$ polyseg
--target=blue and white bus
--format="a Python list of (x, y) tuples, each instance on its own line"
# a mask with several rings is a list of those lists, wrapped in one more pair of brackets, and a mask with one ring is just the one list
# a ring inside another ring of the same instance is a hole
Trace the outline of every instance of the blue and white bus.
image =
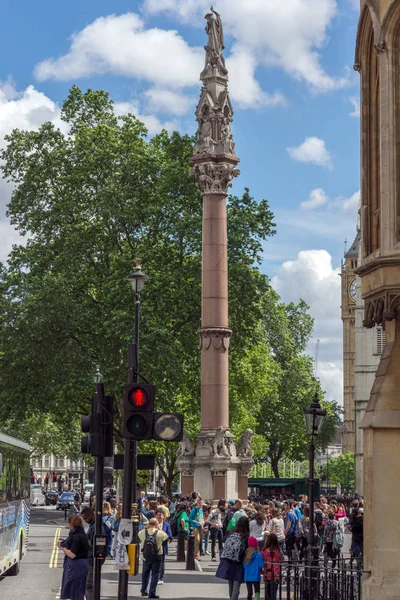
[(28, 539), (30, 508), (30, 445), (9, 436), (0, 433), (0, 575), (18, 575), (20, 562), (26, 551)]

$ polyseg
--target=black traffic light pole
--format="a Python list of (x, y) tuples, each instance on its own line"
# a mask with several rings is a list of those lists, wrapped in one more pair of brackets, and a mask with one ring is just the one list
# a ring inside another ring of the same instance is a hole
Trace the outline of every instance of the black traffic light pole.
[[(122, 518), (127, 519), (133, 518), (133, 535), (132, 544), (138, 544), (138, 527), (137, 512), (136, 494), (137, 480), (137, 441), (124, 438), (124, 481), (122, 511)], [(128, 345), (128, 383), (134, 383), (139, 382), (139, 330), (140, 308), (140, 293), (136, 291), (135, 306), (135, 324), (134, 343)], [(118, 600), (128, 600), (128, 573), (124, 570), (119, 570), (118, 593)], [(135, 560), (138, 561), (138, 551), (135, 554)]]
[[(94, 489), (96, 501), (95, 510), (95, 535), (98, 536), (102, 535), (102, 521), (103, 493), (104, 465), (103, 438), (100, 443), (102, 450), (99, 455), (95, 457), (95, 489)], [(102, 560), (97, 558), (94, 555), (94, 580), (93, 584), (94, 588), (94, 600), (100, 600), (101, 596), (101, 574)], [(96, 383), (96, 404), (93, 411), (100, 415), (100, 423), (102, 418), (105, 399), (104, 390), (104, 385), (101, 383)], [(101, 437), (103, 437), (102, 427), (101, 429)]]

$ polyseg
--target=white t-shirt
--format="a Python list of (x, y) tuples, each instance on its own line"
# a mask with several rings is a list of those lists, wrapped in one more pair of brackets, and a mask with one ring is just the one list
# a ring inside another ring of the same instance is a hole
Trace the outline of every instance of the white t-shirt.
[(284, 520), (281, 518), (273, 518), (269, 523), (267, 529), (268, 533), (272, 533), (276, 534), (279, 542), (284, 541), (285, 537), (284, 530)]
[(251, 520), (249, 524), (250, 533), (251, 534), (249, 535), (254, 537), (259, 541), (265, 540), (264, 539), (265, 522), (260, 525), (259, 525), (256, 520)]

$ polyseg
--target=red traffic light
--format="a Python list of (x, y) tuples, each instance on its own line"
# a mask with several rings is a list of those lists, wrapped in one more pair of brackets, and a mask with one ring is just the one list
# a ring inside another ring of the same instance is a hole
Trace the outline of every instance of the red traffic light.
[(148, 395), (146, 390), (140, 387), (136, 387), (130, 391), (129, 396), (129, 400), (132, 405), (137, 408), (145, 408), (148, 403), (149, 399)]

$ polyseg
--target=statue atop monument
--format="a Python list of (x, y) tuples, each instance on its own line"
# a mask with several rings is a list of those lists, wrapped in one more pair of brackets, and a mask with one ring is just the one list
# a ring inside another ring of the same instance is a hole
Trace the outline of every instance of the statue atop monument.
[(204, 70), (201, 75), (201, 79), (214, 74), (214, 69), (218, 69), (220, 76), (226, 77), (228, 73), (225, 64), (225, 60), (222, 52), (225, 47), (222, 21), (219, 13), (211, 6), (210, 11), (205, 16), (207, 23), (205, 30), (208, 36), (208, 41), (206, 46), (204, 46), (206, 53)]
[[(225, 47), (222, 21), (219, 13), (211, 7), (210, 12), (205, 15), (206, 23), (207, 43), (205, 47), (205, 66), (200, 76), (203, 86), (199, 103), (196, 110), (198, 128), (192, 163), (195, 177), (201, 190), (210, 193), (226, 193), (231, 181), (239, 172), (235, 165), (240, 161), (236, 156), (235, 145), (231, 130), (233, 112), (228, 90), (228, 72), (226, 68), (223, 53)], [(209, 164), (210, 158), (218, 162), (225, 161), (223, 165)]]

